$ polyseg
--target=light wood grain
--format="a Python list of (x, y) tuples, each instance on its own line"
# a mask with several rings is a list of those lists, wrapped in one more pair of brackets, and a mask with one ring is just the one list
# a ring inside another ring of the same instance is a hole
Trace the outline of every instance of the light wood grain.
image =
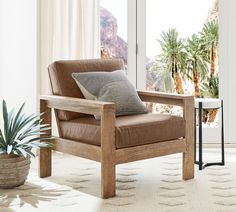
[(139, 90), (137, 91), (139, 95), (145, 96), (149, 96), (161, 98), (177, 99), (185, 100), (183, 99), (192, 99), (193, 97), (192, 95), (180, 94), (175, 94), (162, 92), (150, 91), (143, 91)]
[(161, 156), (177, 153), (183, 152), (186, 151), (186, 146), (185, 139), (179, 139), (175, 140), (165, 141), (162, 142), (144, 145), (133, 147), (132, 147), (121, 149), (116, 150), (116, 164), (126, 163), (129, 162), (146, 159)]
[(39, 98), (42, 100), (47, 100), (47, 107), (74, 112), (83, 113), (93, 115), (101, 115), (102, 110), (105, 108), (113, 108), (115, 103), (97, 101), (93, 100), (87, 100), (85, 99), (68, 97), (51, 95), (44, 95)]
[(105, 109), (102, 114), (101, 119), (101, 148), (102, 152), (101, 159), (101, 194), (103, 198), (107, 198), (115, 196), (116, 187), (115, 182), (116, 182), (115, 177), (115, 149), (116, 151), (115, 142), (115, 108), (111, 108), (109, 109)]
[[(40, 105), (41, 111), (47, 111), (47, 114), (51, 114), (51, 108), (101, 116), (101, 146), (89, 145), (82, 141), (76, 141), (60, 138), (55, 138), (54, 143), (55, 145), (54, 150), (82, 157), (101, 162), (101, 193), (103, 198), (107, 198), (115, 196), (115, 165), (123, 163), (176, 153), (183, 152), (183, 179), (187, 180), (194, 177), (193, 144), (193, 96), (183, 95), (165, 94), (167, 93), (139, 91), (139, 96), (143, 101), (177, 105), (184, 107), (184, 118), (186, 122), (186, 135), (184, 138), (139, 146), (120, 149), (116, 149), (115, 140), (115, 107), (114, 103), (101, 102), (75, 98), (47, 95), (41, 97)], [(45, 151), (40, 150), (40, 177), (51, 176), (51, 151)], [(44, 123), (51, 123), (51, 116), (47, 115)], [(60, 121), (56, 119), (58, 125), (60, 125)]]
[(138, 91), (138, 94), (141, 100), (145, 102), (151, 102), (156, 103), (167, 104), (174, 105), (183, 106), (183, 100), (191, 98), (192, 96), (187, 95), (175, 94), (165, 93), (161, 92), (149, 91)]
[[(185, 180), (192, 179), (194, 176), (194, 98), (192, 95), (170, 94), (160, 92), (138, 91), (138, 93), (142, 101), (151, 102), (153, 102), (165, 104), (178, 105), (183, 107), (183, 116), (186, 122), (185, 126), (186, 136), (185, 134), (186, 144), (186, 150), (183, 154), (183, 179)], [(170, 147), (174, 149), (174, 145)]]
[[(45, 148), (40, 148), (39, 151), (39, 177), (42, 177), (40, 178), (51, 176), (52, 165), (51, 154), (51, 149)], [(43, 119), (42, 124), (51, 124), (51, 108), (48, 108), (47, 105), (47, 101), (43, 100), (40, 100), (40, 113), (44, 113), (43, 115)], [(50, 129), (46, 131), (45, 132), (49, 137), (51, 134), (51, 129)]]
[(97, 146), (84, 143), (77, 141), (70, 140), (61, 138), (54, 137), (56, 138), (51, 142), (54, 144), (53, 150), (76, 156), (82, 157), (88, 159), (96, 161), (101, 162), (101, 150), (100, 146)]
[(186, 152), (183, 152), (183, 179), (186, 180), (194, 178), (194, 98), (192, 97), (191, 99), (185, 100), (184, 101), (184, 106), (183, 110), (184, 118), (186, 122), (185, 129), (186, 133), (185, 137), (186, 141)]

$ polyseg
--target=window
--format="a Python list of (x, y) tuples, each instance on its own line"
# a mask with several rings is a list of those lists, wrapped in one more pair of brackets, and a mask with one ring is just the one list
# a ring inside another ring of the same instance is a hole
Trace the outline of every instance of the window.
[[(218, 0), (180, 0), (176, 1), (170, 0), (101, 0), (101, 32), (102, 58), (118, 57), (123, 59), (126, 65), (128, 77), (138, 89), (145, 89), (158, 91), (195, 94), (196, 97), (207, 97), (214, 98), (218, 97), (219, 90), (218, 67)], [(181, 109), (177, 107), (149, 104), (148, 109), (153, 112), (164, 113), (172, 113), (179, 116), (182, 112)], [(215, 112), (206, 111), (205, 118), (208, 122), (206, 125), (217, 125), (217, 123), (212, 123), (212, 121), (218, 120)]]
[(100, 23), (101, 35), (100, 33), (101, 39), (101, 58), (122, 58), (127, 69), (128, 52), (127, 31), (127, 0), (100, 0)]

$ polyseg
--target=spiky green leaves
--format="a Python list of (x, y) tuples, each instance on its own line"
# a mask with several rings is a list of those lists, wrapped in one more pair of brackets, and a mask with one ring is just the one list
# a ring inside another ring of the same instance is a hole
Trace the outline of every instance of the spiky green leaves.
[(0, 130), (0, 153), (14, 154), (25, 157), (30, 156), (35, 156), (32, 152), (32, 148), (49, 148), (53, 146), (50, 142), (51, 137), (46, 135), (46, 131), (50, 129), (50, 126), (46, 124), (41, 124), (42, 121), (41, 116), (43, 114), (37, 115), (33, 114), (28, 116), (22, 112), (23, 111), (25, 104), (22, 104), (18, 111), (12, 110), (9, 113), (6, 102), (3, 99), (2, 106), (3, 120), (4, 126), (4, 130)]

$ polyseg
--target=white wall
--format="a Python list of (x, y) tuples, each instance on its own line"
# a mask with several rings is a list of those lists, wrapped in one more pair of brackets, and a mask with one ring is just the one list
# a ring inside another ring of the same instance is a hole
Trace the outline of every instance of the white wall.
[(0, 0), (0, 101), (3, 97), (9, 104), (9, 106), (17, 106), (26, 101), (26, 107), (27, 113), (32, 113), (36, 111), (36, 38), (37, 34), (36, 9), (36, 0)]
[(225, 108), (224, 112), (225, 116), (225, 138), (226, 142), (236, 142), (236, 123), (235, 125), (236, 117), (236, 21), (235, 23), (236, 17), (235, 9), (236, 7), (236, 0), (220, 0), (219, 28), (220, 32), (220, 40), (219, 45), (220, 43), (219, 56), (219, 63), (220, 71), (219, 69), (220, 79), (220, 97), (224, 99)]

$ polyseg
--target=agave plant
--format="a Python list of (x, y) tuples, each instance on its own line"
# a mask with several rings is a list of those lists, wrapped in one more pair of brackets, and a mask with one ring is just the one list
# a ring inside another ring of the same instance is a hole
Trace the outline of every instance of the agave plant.
[(48, 141), (52, 138), (46, 135), (46, 131), (50, 129), (50, 126), (47, 124), (41, 124), (42, 121), (41, 116), (43, 114), (37, 115), (33, 114), (28, 116), (23, 113), (23, 111), (25, 104), (22, 105), (17, 112), (13, 109), (9, 112), (5, 101), (3, 99), (2, 108), (3, 120), (4, 130), (0, 130), (0, 154), (13, 154), (26, 157), (29, 156), (35, 156), (33, 152), (32, 153), (32, 148), (49, 148), (53, 145)]

